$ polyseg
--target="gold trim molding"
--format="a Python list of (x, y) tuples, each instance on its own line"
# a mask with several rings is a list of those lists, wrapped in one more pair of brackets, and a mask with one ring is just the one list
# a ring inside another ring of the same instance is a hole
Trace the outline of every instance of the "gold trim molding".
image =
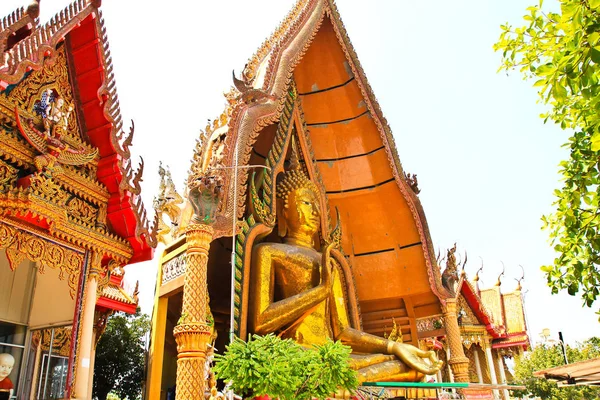
[(7, 224), (0, 222), (0, 247), (5, 249), (10, 268), (14, 271), (25, 258), (38, 263), (39, 272), (44, 273), (45, 268), (52, 268), (60, 271), (58, 279), (63, 280), (68, 276), (68, 283), (70, 290), (70, 295), (74, 299), (76, 294), (83, 262), (83, 254), (55, 243), (51, 242), (33, 234), (25, 232)]

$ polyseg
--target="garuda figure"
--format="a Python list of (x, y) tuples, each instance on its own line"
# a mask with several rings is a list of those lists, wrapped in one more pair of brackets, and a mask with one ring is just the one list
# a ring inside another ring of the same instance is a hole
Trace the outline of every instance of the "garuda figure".
[(28, 118), (22, 122), (17, 108), (15, 110), (16, 118), (19, 130), (24, 138), (42, 154), (34, 157), (34, 164), (38, 171), (48, 176), (64, 172), (59, 164), (72, 165), (84, 165), (93, 160), (98, 153), (97, 149), (92, 150), (87, 149), (76, 141), (68, 137), (68, 120), (73, 109), (72, 105), (65, 111), (65, 101), (50, 89), (43, 94), (41, 101), (34, 110), (42, 117), (43, 125), (43, 131), (35, 122), (33, 118)]

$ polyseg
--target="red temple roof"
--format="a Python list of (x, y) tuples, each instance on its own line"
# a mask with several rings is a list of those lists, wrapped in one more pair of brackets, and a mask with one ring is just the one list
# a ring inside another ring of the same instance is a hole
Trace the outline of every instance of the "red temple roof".
[(76, 0), (44, 25), (37, 25), (37, 9), (17, 10), (0, 22), (0, 46), (4, 52), (4, 65), (0, 66), (0, 84), (2, 88), (20, 82), (26, 75), (28, 71), (42, 68), (45, 62), (51, 62), (56, 55), (57, 45), (64, 42), (70, 57), (70, 73), (73, 89), (77, 94), (78, 110), (84, 139), (99, 150), (97, 180), (105, 186), (109, 194), (107, 214), (111, 232), (128, 241), (134, 251), (129, 263), (151, 260), (156, 242), (154, 227), (149, 222), (140, 196), (141, 192), (140, 184), (144, 161), (135, 173), (131, 167), (129, 147), (132, 139), (133, 126), (128, 136), (123, 133), (123, 125), (112, 67), (112, 63), (102, 16), (99, 9), (100, 1)]

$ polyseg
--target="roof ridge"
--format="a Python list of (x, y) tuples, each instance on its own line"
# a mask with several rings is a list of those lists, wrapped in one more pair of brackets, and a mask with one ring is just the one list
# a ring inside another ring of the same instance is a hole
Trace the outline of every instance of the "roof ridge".
[(250, 80), (254, 79), (256, 76), (257, 69), (273, 48), (275, 48), (282, 38), (289, 34), (290, 28), (295, 20), (300, 16), (303, 10), (305, 10), (307, 5), (316, 0), (297, 0), (295, 4), (273, 32), (261, 45), (257, 50), (250, 58), (244, 69), (244, 75)]
[(20, 21), (26, 15), (24, 7), (19, 7), (11, 13), (0, 20), (0, 31), (6, 30)]
[(28, 68), (37, 69), (42, 68), (45, 57), (53, 57), (57, 54), (53, 51), (56, 45), (72, 28), (92, 11), (98, 8), (92, 3), (87, 3), (86, 0), (76, 0), (67, 6), (48, 21), (44, 25), (35, 27), (30, 35), (19, 42), (13, 47), (5, 52), (5, 58), (4, 65), (0, 67), (0, 79), (5, 81), (10, 84), (14, 84), (20, 81)]

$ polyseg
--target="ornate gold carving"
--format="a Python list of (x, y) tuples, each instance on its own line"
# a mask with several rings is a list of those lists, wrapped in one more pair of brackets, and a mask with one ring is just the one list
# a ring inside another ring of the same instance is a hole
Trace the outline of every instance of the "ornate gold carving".
[(50, 328), (32, 331), (32, 341), (35, 345), (39, 345), (43, 351), (49, 351), (51, 347), (53, 355), (58, 355), (69, 358), (71, 350), (71, 344), (72, 326), (65, 326), (67, 327), (55, 328)]
[(176, 278), (185, 274), (186, 268), (186, 254), (181, 254), (162, 265), (162, 277), (161, 284), (165, 285), (164, 284)]
[(79, 198), (73, 196), (66, 201), (65, 205), (67, 213), (76, 218), (88, 224), (93, 224), (98, 218), (98, 210), (91, 205), (85, 201)]
[(106, 272), (102, 266), (102, 253), (95, 251), (91, 253), (89, 263), (89, 267), (88, 278), (97, 278)]
[(463, 296), (459, 294), (457, 298), (458, 302), (458, 311), (457, 316), (459, 325), (477, 325), (481, 324), (477, 317)]
[[(82, 143), (76, 120), (72, 111), (73, 109), (64, 48), (58, 51), (58, 62), (52, 65), (35, 72), (9, 94), (8, 100), (19, 104), (15, 109), (15, 116), (19, 130), (25, 139), (42, 154), (34, 157), (34, 163), (38, 171), (53, 174), (63, 173), (62, 166), (56, 164), (83, 165), (88, 163), (96, 157), (98, 150)], [(22, 121), (20, 115), (25, 115), (26, 119)]]
[(60, 207), (64, 206), (69, 194), (60, 187), (60, 185), (56, 184), (52, 178), (42, 174), (36, 174), (32, 176), (30, 188), (34, 194), (39, 196), (43, 199)]
[(12, 188), (15, 184), (17, 177), (18, 170), (9, 164), (1, 160), (0, 161), (0, 189), (7, 186)]
[[(156, 213), (158, 220), (157, 239), (164, 244), (169, 244), (180, 235), (180, 226), (182, 212), (181, 207), (184, 201), (177, 191), (175, 185), (172, 180), (171, 174), (169, 168), (164, 169), (161, 162), (159, 168), (160, 183), (158, 196), (154, 198), (153, 207)], [(170, 227), (166, 224), (163, 218), (166, 215), (172, 223)]]
[(68, 275), (68, 283), (70, 290), (71, 297), (74, 298), (77, 289), (80, 272), (83, 261), (83, 255), (72, 250), (51, 242), (45, 240), (32, 234), (22, 231), (4, 223), (0, 223), (0, 248), (5, 248), (10, 267), (13, 271), (25, 258), (38, 263), (39, 272), (43, 273), (46, 267), (59, 270), (59, 279), (64, 280), (66, 275)]
[(432, 316), (427, 318), (417, 319), (416, 322), (417, 330), (420, 334), (420, 332), (426, 332), (441, 329), (444, 327), (443, 319), (441, 315), (436, 316)]
[[(16, 104), (21, 112), (25, 112), (37, 126), (43, 126), (47, 129), (60, 126), (63, 134), (73, 140), (81, 143), (81, 137), (75, 114), (64, 109), (73, 108), (74, 101), (69, 78), (65, 49), (62, 45), (56, 51), (56, 57), (54, 62), (45, 64), (43, 68), (34, 71), (25, 79), (17, 84), (7, 97), (11, 104)], [(58, 99), (62, 100), (59, 105)]]

